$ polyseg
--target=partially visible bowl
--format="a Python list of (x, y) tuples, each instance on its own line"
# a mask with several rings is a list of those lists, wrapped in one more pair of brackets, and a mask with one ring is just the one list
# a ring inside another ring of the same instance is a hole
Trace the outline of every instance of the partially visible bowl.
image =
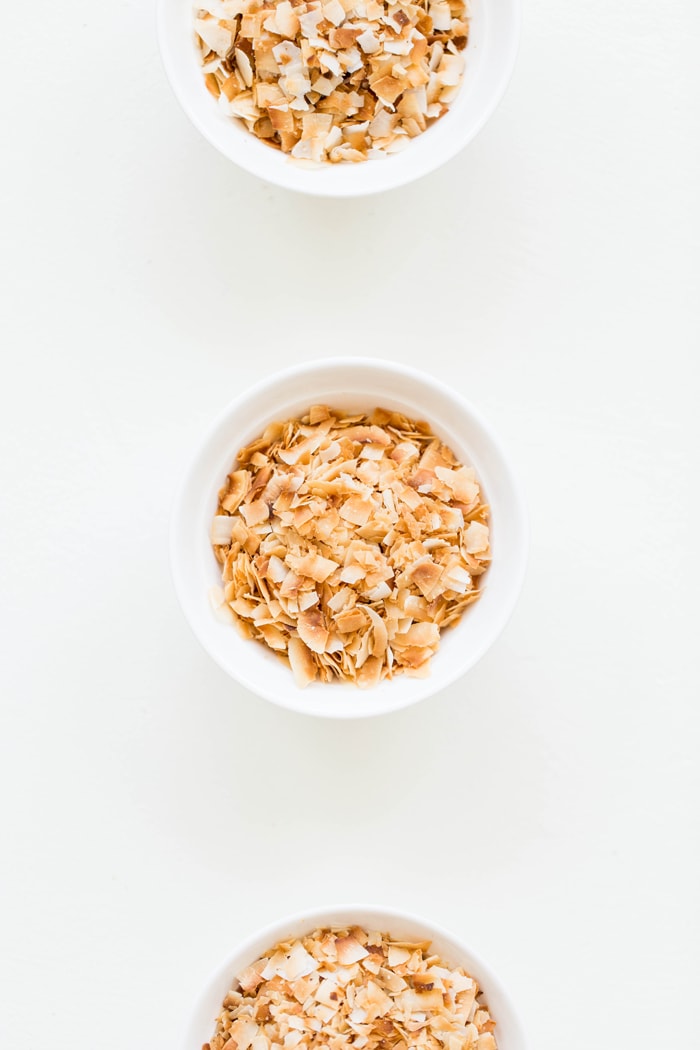
[[(519, 486), (498, 441), (481, 416), (458, 393), (425, 374), (394, 362), (357, 358), (342, 358), (303, 364), (270, 377), (239, 396), (219, 416), (197, 449), (174, 505), (171, 533), (171, 563), (177, 594), (189, 624), (205, 650), (232, 678), (267, 700), (300, 712), (340, 719), (382, 714), (403, 708), (441, 690), (468, 671), (495, 641), (510, 617), (523, 583), (528, 543), (527, 517)], [(429, 678), (398, 676), (365, 691), (349, 684), (313, 683), (304, 690), (296, 686), (289, 666), (262, 643), (244, 639), (232, 624), (220, 622), (209, 603), (210, 588), (220, 583), (220, 570), (208, 538), (219, 491), (241, 447), (258, 437), (269, 422), (297, 417), (319, 402), (349, 412), (368, 412), (379, 406), (428, 422), (436, 434), (450, 446), (458, 458), (475, 469), (491, 511), (490, 526), (492, 561), (479, 599), (457, 623), (442, 633), (440, 648), (432, 660)]]
[(461, 966), (476, 979), (483, 990), (492, 1016), (496, 1023), (495, 1034), (499, 1050), (527, 1050), (527, 1041), (514, 1005), (505, 987), (487, 964), (471, 949), (452, 934), (425, 919), (390, 909), (358, 905), (320, 908), (280, 920), (268, 926), (239, 945), (210, 977), (195, 1006), (181, 1050), (197, 1050), (211, 1039), (223, 1001), (236, 976), (282, 939), (301, 937), (317, 928), (356, 925), (392, 935), (395, 939), (412, 941), (430, 940), (434, 951), (450, 966)]
[(158, 0), (158, 34), (163, 63), (172, 88), (181, 106), (197, 130), (225, 156), (249, 172), (271, 183), (311, 195), (337, 197), (361, 196), (404, 185), (436, 169), (454, 156), (471, 141), (493, 113), (505, 92), (515, 64), (520, 34), (521, 0), (473, 0), (469, 43), (465, 52), (467, 64), (463, 85), (447, 114), (425, 132), (412, 141), (409, 148), (397, 154), (360, 163), (326, 164), (316, 170), (305, 167), (260, 141), (240, 123), (222, 113), (205, 87), (194, 39), (192, 0)]

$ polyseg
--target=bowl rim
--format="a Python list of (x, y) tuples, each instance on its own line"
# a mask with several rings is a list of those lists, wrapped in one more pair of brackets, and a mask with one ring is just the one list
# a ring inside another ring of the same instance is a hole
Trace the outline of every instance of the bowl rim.
[[(374, 927), (381, 930), (387, 922), (415, 924), (433, 932), (435, 938), (442, 938), (455, 944), (460, 953), (470, 960), (469, 964), (477, 971), (480, 985), (487, 994), (490, 987), (506, 1003), (519, 1045), (515, 1050), (529, 1050), (529, 1042), (519, 1013), (509, 991), (489, 963), (457, 934), (422, 914), (387, 905), (355, 903), (328, 904), (289, 913), (258, 928), (240, 940), (237, 944), (216, 967), (210, 970), (189, 1012), (185, 1037), (181, 1045), (182, 1050), (192, 1050), (192, 1039), (197, 1033), (200, 1016), (207, 1007), (212, 990), (221, 980), (225, 972), (233, 970), (242, 956), (257, 954), (259, 942), (268, 940), (271, 948), (292, 928), (306, 922), (310, 931), (326, 922), (333, 926), (332, 915), (347, 914), (351, 921), (366, 928), (377, 918), (378, 924)], [(234, 972), (229, 980), (236, 976)]]
[[(229, 677), (256, 695), (288, 710), (311, 716), (344, 720), (376, 717), (409, 707), (443, 691), (470, 671), (492, 646), (506, 627), (515, 609), (522, 590), (528, 563), (530, 532), (526, 500), (519, 481), (498, 437), (476, 408), (456, 390), (422, 370), (387, 359), (344, 356), (327, 359), (312, 359), (273, 373), (243, 390), (219, 412), (200, 438), (183, 474), (172, 503), (169, 538), (170, 567), (177, 598), (186, 621), (204, 651)], [(425, 688), (412, 697), (391, 696), (369, 709), (342, 710), (337, 707), (326, 707), (320, 700), (314, 704), (312, 695), (305, 704), (292, 691), (279, 693), (259, 680), (252, 681), (244, 674), (234, 673), (209, 647), (207, 637), (190, 614), (188, 590), (180, 550), (185, 545), (187, 513), (190, 504), (186, 494), (199, 475), (201, 458), (221, 429), (229, 423), (241, 406), (291, 379), (321, 370), (332, 372), (350, 368), (368, 371), (400, 374), (450, 400), (475, 423), (496, 451), (512, 504), (512, 530), (517, 551), (516, 573), (511, 579), (506, 601), (499, 608), (488, 636), (473, 650), (467, 663), (454, 667), (436, 685), (431, 677), (424, 679)]]
[(492, 87), (488, 101), (466, 136), (454, 136), (454, 146), (444, 151), (426, 151), (420, 162), (400, 170), (396, 176), (388, 170), (384, 178), (376, 178), (375, 183), (340, 186), (310, 178), (306, 181), (297, 183), (285, 177), (288, 170), (301, 171), (298, 167), (291, 169), (282, 165), (259, 163), (254, 155), (237, 155), (234, 150), (224, 149), (207, 126), (199, 118), (187, 91), (182, 85), (177, 65), (167, 41), (166, 23), (173, 6), (173, 0), (157, 0), (155, 8), (156, 34), (161, 61), (172, 92), (191, 124), (216, 151), (243, 170), (269, 184), (310, 197), (346, 199), (358, 198), (388, 192), (421, 179), (451, 161), (474, 140), (491, 118), (505, 96), (516, 66), (521, 43), (523, 16), (523, 0), (508, 0), (512, 7), (512, 31), (503, 54), (500, 73)]

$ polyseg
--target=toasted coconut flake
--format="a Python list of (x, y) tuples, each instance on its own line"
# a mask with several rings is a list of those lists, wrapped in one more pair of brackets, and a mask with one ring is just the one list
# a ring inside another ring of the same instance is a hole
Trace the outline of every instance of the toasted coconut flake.
[(405, 633), (395, 636), (393, 640), (394, 645), (402, 644), (412, 646), (417, 646), (423, 648), (427, 648), (439, 645), (439, 628), (437, 624), (430, 622), (422, 622), (411, 625)]
[(272, 583), (283, 583), (290, 570), (278, 556), (273, 554), (269, 560), (267, 568), (267, 574)]
[(344, 966), (348, 966), (365, 958), (369, 954), (354, 936), (348, 935), (349, 936), (337, 938), (335, 943), (338, 961)]
[(374, 603), (382, 601), (390, 596), (392, 592), (390, 585), (387, 582), (383, 581), (368, 589), (366, 593), (366, 596), (368, 600)]
[(382, 618), (371, 606), (366, 606), (366, 612), (372, 622), (373, 626), (371, 652), (374, 657), (383, 657), (387, 647), (388, 641), (388, 633), (386, 624)]
[(218, 587), (213, 587), (209, 589), (209, 598), (211, 606), (218, 619), (223, 622), (230, 623), (234, 622), (235, 618), (232, 610), (225, 600), (222, 588)]
[(250, 489), (251, 483), (250, 473), (246, 470), (236, 471), (229, 475), (227, 491), (221, 500), (221, 504), (224, 510), (231, 515), (235, 512)]
[(266, 521), (269, 517), (269, 506), (262, 500), (256, 500), (241, 506), (240, 512), (248, 526), (252, 527)]
[(213, 545), (220, 545), (227, 546), (231, 543), (233, 526), (236, 520), (228, 515), (218, 515), (214, 517), (210, 533), (210, 540)]
[(288, 982), (293, 982), (313, 972), (319, 968), (319, 962), (306, 950), (301, 942), (296, 941), (285, 955), (285, 961), (280, 971), (281, 976)]
[(351, 634), (361, 630), (366, 625), (366, 613), (361, 607), (357, 606), (344, 611), (335, 616), (334, 620), (337, 630), (342, 634)]
[(411, 567), (408, 572), (408, 576), (426, 598), (430, 598), (442, 575), (442, 569), (427, 555)]
[(292, 569), (299, 575), (308, 577), (317, 582), (322, 583), (339, 567), (338, 563), (330, 559), (325, 558), (320, 555), (310, 553), (302, 557), (297, 557), (292, 555), (288, 555), (287, 562)]
[(303, 592), (298, 595), (298, 603), (300, 611), (308, 610), (319, 602), (319, 596), (316, 590), (305, 592)]
[(339, 26), (345, 19), (345, 11), (342, 4), (337, 0), (329, 0), (322, 6), (324, 18), (335, 26)]
[(324, 653), (328, 639), (328, 634), (321, 611), (316, 608), (311, 608), (300, 613), (297, 622), (299, 636), (308, 648), (315, 653)]
[[(219, 494), (219, 506), (211, 528), (212, 547), (222, 570), (222, 587), (212, 600), (218, 615), (233, 617), (247, 637), (256, 638), (288, 660), (300, 686), (319, 678), (325, 682), (348, 678), (365, 689), (398, 673), (425, 675), (439, 645), (440, 631), (456, 621), (479, 595), (478, 582), (490, 563), (488, 516), (472, 467), (462, 467), (448, 448), (432, 435), (428, 426), (378, 408), (369, 416), (343, 416), (324, 406), (316, 406), (303, 418), (269, 425), (264, 435), (240, 451), (238, 463)], [(309, 135), (324, 134), (328, 118), (309, 121)], [(295, 62), (294, 44), (279, 53)]]
[(265, 642), (273, 651), (286, 652), (288, 644), (288, 636), (278, 627), (273, 624), (258, 624), (258, 628), (261, 636)]
[(231, 46), (233, 33), (216, 19), (211, 17), (195, 19), (195, 31), (208, 51), (213, 51), (221, 58), (225, 57)]
[(310, 651), (300, 638), (290, 637), (288, 648), (289, 661), (293, 672), (296, 684), (302, 689), (317, 678), (317, 666)]
[(295, 38), (300, 28), (299, 20), (289, 0), (281, 0), (276, 7), (273, 16), (265, 20), (263, 27), (274, 34), (292, 39)]
[(363, 567), (356, 565), (350, 565), (343, 568), (340, 578), (341, 581), (345, 583), (354, 584), (358, 583), (366, 577), (366, 571)]
[(261, 973), (263, 968), (259, 965), (248, 967), (238, 975), (238, 983), (241, 989), (245, 993), (254, 993), (263, 980)]
[(466, 550), (471, 554), (478, 554), (488, 551), (489, 547), (489, 530), (487, 526), (480, 522), (472, 521), (466, 529), (464, 538)]
[(366, 524), (373, 510), (373, 505), (371, 501), (358, 495), (354, 495), (347, 499), (340, 509), (339, 513), (342, 518), (352, 524), (361, 526)]
[(394, 968), (407, 962), (411, 954), (407, 949), (393, 945), (390, 945), (388, 953), (388, 963), (390, 968)]

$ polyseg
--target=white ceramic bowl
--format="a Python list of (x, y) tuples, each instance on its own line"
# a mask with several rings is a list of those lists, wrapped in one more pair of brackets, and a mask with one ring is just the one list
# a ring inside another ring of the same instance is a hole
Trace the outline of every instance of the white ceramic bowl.
[(205, 138), (225, 156), (249, 172), (277, 185), (314, 195), (343, 197), (358, 196), (382, 191), (408, 183), (437, 168), (455, 155), (472, 140), (494, 111), (505, 91), (515, 63), (520, 33), (521, 0), (473, 0), (470, 37), (466, 51), (467, 67), (461, 91), (444, 117), (412, 142), (409, 148), (399, 154), (358, 164), (325, 165), (318, 169), (305, 168), (282, 153), (263, 144), (241, 124), (222, 114), (206, 88), (199, 64), (193, 33), (193, 0), (158, 0), (158, 33), (163, 63), (174, 93), (188, 117)]
[(211, 1038), (225, 996), (237, 974), (280, 940), (303, 935), (318, 927), (356, 925), (390, 934), (397, 939), (416, 940), (430, 940), (434, 951), (450, 966), (461, 966), (476, 979), (483, 990), (491, 1013), (496, 1023), (496, 1034), (499, 1050), (527, 1050), (527, 1041), (515, 1008), (504, 986), (483, 960), (450, 933), (421, 918), (389, 909), (356, 905), (322, 908), (286, 918), (267, 927), (240, 945), (211, 976), (196, 1005), (181, 1050), (197, 1050)]
[[(446, 687), (472, 667), (499, 635), (514, 608), (522, 584), (527, 556), (527, 516), (519, 488), (498, 441), (480, 416), (459, 394), (426, 375), (397, 363), (359, 358), (339, 359), (306, 363), (273, 376), (237, 397), (220, 415), (202, 441), (187, 472), (173, 511), (171, 534), (171, 562), (177, 593), (186, 617), (203, 647), (226, 672), (252, 691), (280, 705), (304, 713), (342, 718), (375, 715), (403, 708)], [(235, 627), (219, 620), (210, 606), (209, 589), (220, 582), (220, 571), (209, 542), (210, 525), (217, 508), (217, 496), (240, 448), (256, 438), (271, 421), (299, 417), (314, 403), (325, 403), (347, 412), (370, 411), (379, 405), (428, 422), (462, 461), (474, 466), (491, 510), (492, 563), (484, 579), (483, 594), (455, 625), (442, 633), (440, 649), (431, 662), (431, 675), (423, 680), (401, 675), (367, 690), (340, 683), (313, 683), (302, 690), (295, 685), (290, 667), (260, 642), (244, 639)]]

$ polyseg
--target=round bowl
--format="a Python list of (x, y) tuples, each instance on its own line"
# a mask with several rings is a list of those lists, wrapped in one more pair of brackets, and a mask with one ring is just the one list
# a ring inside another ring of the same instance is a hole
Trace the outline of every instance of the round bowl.
[(349, 197), (375, 193), (406, 184), (432, 171), (450, 159), (471, 141), (494, 111), (505, 91), (514, 67), (520, 34), (521, 0), (472, 0), (472, 17), (469, 42), (465, 53), (467, 64), (462, 88), (446, 115), (418, 137), (401, 153), (360, 163), (327, 164), (311, 169), (262, 143), (240, 123), (222, 113), (205, 86), (194, 39), (192, 0), (158, 0), (158, 33), (161, 53), (166, 73), (180, 105), (199, 132), (225, 156), (249, 172), (267, 181), (289, 189), (320, 196)]
[[(474, 408), (453, 390), (425, 374), (402, 365), (380, 360), (344, 358), (303, 364), (270, 377), (234, 399), (214, 423), (195, 452), (174, 505), (171, 533), (171, 561), (176, 591), (188, 622), (207, 653), (233, 678), (258, 695), (294, 711), (329, 717), (348, 718), (376, 715), (403, 708), (443, 689), (469, 670), (498, 637), (513, 610), (523, 582), (527, 553), (527, 516), (518, 485), (498, 441)], [(297, 417), (319, 402), (346, 412), (368, 412), (379, 406), (428, 422), (436, 434), (451, 447), (458, 458), (475, 469), (491, 511), (490, 525), (492, 558), (480, 596), (458, 622), (442, 633), (440, 648), (432, 660), (430, 676), (422, 679), (400, 675), (364, 691), (351, 684), (314, 682), (302, 690), (295, 683), (289, 666), (262, 643), (244, 639), (234, 626), (219, 619), (210, 604), (209, 591), (222, 580), (208, 537), (220, 490), (240, 448), (259, 436), (270, 422)]]
[(224, 998), (237, 974), (254, 962), (267, 950), (282, 940), (301, 936), (319, 927), (356, 925), (390, 934), (396, 939), (411, 940), (430, 940), (434, 951), (450, 966), (462, 966), (478, 983), (484, 992), (489, 1009), (496, 1023), (495, 1035), (500, 1050), (527, 1050), (527, 1040), (511, 998), (501, 982), (487, 964), (472, 950), (452, 934), (422, 918), (390, 909), (358, 905), (349, 905), (317, 909), (280, 920), (260, 931), (238, 946), (210, 977), (195, 1007), (181, 1050), (192, 1050), (200, 1047), (211, 1039)]

